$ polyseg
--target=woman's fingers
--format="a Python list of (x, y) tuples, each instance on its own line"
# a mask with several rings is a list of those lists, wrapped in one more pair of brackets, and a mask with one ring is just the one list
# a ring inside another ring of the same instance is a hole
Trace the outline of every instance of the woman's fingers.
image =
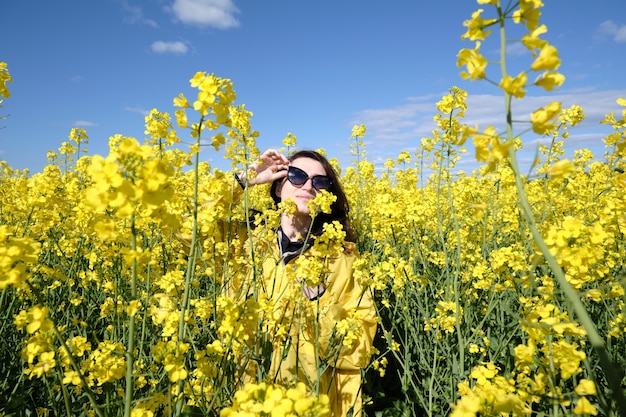
[(288, 164), (289, 162), (287, 158), (281, 153), (274, 149), (270, 149), (264, 153), (275, 165), (281, 165)]
[(259, 159), (254, 163), (250, 165), (250, 169), (256, 172), (256, 177), (253, 183), (258, 184), (274, 181), (274, 180), (284, 178), (287, 174), (286, 170), (290, 164), (290, 161), (280, 152), (274, 149), (268, 149), (260, 155)]
[(278, 179), (284, 178), (287, 176), (287, 172), (286, 168), (282, 168), (284, 169), (280, 169), (273, 174), (272, 182)]
[(257, 168), (260, 170), (265, 169), (270, 169), (275, 172), (281, 169), (285, 169), (289, 165), (289, 161), (283, 154), (278, 151), (274, 149), (269, 149), (263, 153), (260, 158), (263, 164)]

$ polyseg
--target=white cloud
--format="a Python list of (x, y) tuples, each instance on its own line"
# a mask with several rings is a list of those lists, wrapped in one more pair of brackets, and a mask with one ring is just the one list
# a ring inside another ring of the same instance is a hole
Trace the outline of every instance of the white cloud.
[(221, 29), (226, 29), (239, 26), (239, 22), (234, 15), (239, 12), (232, 0), (175, 0), (170, 9), (177, 19), (186, 24), (191, 24), (203, 26), (209, 26)]
[(158, 24), (153, 20), (145, 17), (142, 8), (138, 6), (134, 6), (130, 5), (126, 0), (122, 4), (122, 8), (125, 15), (123, 20), (127, 23), (132, 24), (143, 24), (154, 28), (158, 28)]
[[(530, 113), (554, 101), (560, 101), (563, 108), (568, 108), (575, 104), (582, 107), (587, 117), (582, 123), (569, 129), (571, 135), (565, 142), (566, 151), (571, 152), (576, 149), (587, 148), (591, 149), (596, 157), (602, 157), (604, 150), (602, 139), (611, 131), (609, 126), (599, 124), (606, 114), (613, 112), (620, 115), (622, 107), (615, 103), (617, 98), (626, 96), (626, 89), (618, 89), (606, 91), (595, 91), (588, 89), (538, 96), (527, 96), (521, 100), (514, 100), (512, 108), (515, 125), (515, 135), (526, 131), (522, 137), (524, 142), (524, 150), (520, 154), (520, 162), (531, 160), (539, 143), (546, 143), (546, 139), (528, 131), (530, 124), (522, 122), (529, 119)], [(376, 164), (389, 158), (396, 158), (401, 150), (415, 151), (419, 148), (422, 138), (431, 137), (436, 124), (433, 118), (437, 111), (435, 105), (439, 98), (433, 99), (432, 95), (415, 99), (420, 103), (410, 103), (389, 108), (369, 109), (356, 112), (350, 124), (366, 124), (367, 132), (365, 137), (368, 159), (375, 155)], [(467, 101), (468, 109), (462, 121), (471, 126), (477, 124), (480, 130), (492, 125), (499, 131), (504, 131), (506, 123), (504, 111), (504, 100), (502, 96), (487, 94), (469, 94)], [(472, 142), (465, 144), (469, 151), (462, 159), (465, 166), (476, 166)]]
[(429, 134), (432, 129), (428, 122), (432, 119), (432, 112), (435, 108), (432, 103), (410, 103), (391, 108), (367, 109), (357, 112), (351, 124), (354, 125), (363, 123), (367, 128), (367, 133), (366, 137), (367, 141), (374, 140), (378, 143), (384, 142), (386, 146), (391, 145), (401, 145), (405, 144), (411, 140)]
[(151, 46), (151, 50), (156, 53), (164, 53), (183, 54), (187, 53), (188, 49), (187, 45), (180, 41), (154, 41)]
[(92, 127), (97, 126), (97, 123), (89, 121), (83, 120), (78, 120), (73, 122), (73, 126), (78, 127)]
[(626, 42), (626, 25), (622, 24), (619, 25), (614, 22), (610, 20), (608, 20), (601, 23), (598, 29), (598, 33), (601, 35), (607, 35), (611, 37), (614, 41), (619, 43)]
[(124, 109), (124, 110), (132, 113), (136, 113), (141, 115), (145, 117), (145, 116), (149, 115), (150, 111), (142, 107), (136, 107), (126, 106)]

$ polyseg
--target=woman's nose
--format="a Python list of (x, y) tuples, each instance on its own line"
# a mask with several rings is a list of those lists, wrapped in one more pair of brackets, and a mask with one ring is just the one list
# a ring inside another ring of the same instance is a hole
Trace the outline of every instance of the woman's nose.
[(313, 189), (312, 183), (312, 179), (310, 177), (302, 184), (301, 188), (307, 189), (309, 190)]

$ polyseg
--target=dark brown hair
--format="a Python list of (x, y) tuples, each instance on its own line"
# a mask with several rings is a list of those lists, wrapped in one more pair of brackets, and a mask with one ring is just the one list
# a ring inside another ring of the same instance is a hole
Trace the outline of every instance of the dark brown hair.
[[(349, 203), (341, 185), (337, 173), (329, 162), (326, 157), (315, 151), (311, 150), (300, 150), (292, 155), (288, 158), (290, 162), (300, 158), (309, 158), (317, 161), (321, 164), (325, 171), (327, 176), (331, 179), (332, 183), (331, 187), (328, 191), (337, 197), (336, 201), (331, 205), (331, 214), (320, 213), (314, 220), (311, 232), (314, 235), (321, 235), (323, 231), (323, 224), (339, 220), (346, 234), (345, 240), (351, 242), (356, 242), (356, 237), (350, 225), (349, 218)], [(281, 181), (286, 181), (286, 177), (273, 182), (269, 193), (277, 206), (281, 200), (276, 191)]]

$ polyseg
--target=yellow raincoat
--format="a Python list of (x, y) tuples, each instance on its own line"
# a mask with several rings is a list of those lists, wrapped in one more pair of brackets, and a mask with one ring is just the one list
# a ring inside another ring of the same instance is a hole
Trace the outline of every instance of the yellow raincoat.
[[(377, 324), (375, 308), (369, 291), (364, 291), (353, 278), (352, 265), (358, 256), (354, 243), (344, 243), (343, 251), (318, 260), (325, 264), (321, 279), (324, 290), (319, 297), (307, 296), (298, 277), (294, 277), (296, 258), (285, 264), (280, 259), (278, 244), (272, 249), (274, 255), (266, 257), (263, 263), (264, 290), (269, 299), (274, 303), (275, 336), (273, 343), (272, 361), (268, 378), (277, 382), (286, 383), (297, 381), (305, 382), (313, 392), (330, 396), (332, 416), (345, 416), (352, 407), (354, 416), (362, 415), (361, 384), (362, 380), (360, 370), (368, 365)], [(347, 336), (342, 336), (341, 328), (348, 323), (352, 323)], [(308, 250), (299, 256), (312, 256)]]

